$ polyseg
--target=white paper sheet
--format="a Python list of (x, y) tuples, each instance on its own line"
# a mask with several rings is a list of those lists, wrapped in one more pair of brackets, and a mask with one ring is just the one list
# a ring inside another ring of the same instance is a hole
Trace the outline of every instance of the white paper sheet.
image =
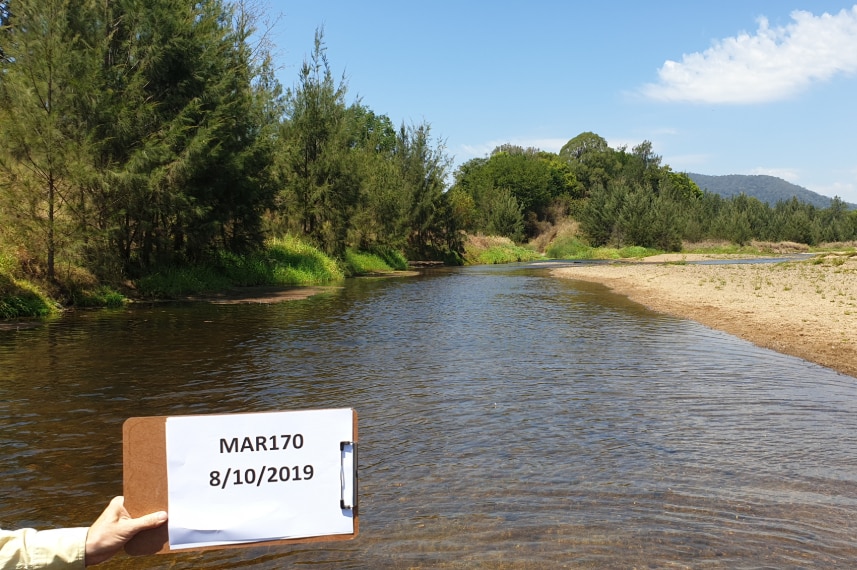
[(349, 445), (343, 451), (339, 443), (352, 441), (353, 416), (351, 408), (233, 415), (168, 417), (166, 424), (170, 548), (175, 549), (292, 538), (353, 533), (353, 509), (341, 509), (341, 502), (350, 507), (353, 479), (346, 465), (354, 455)]

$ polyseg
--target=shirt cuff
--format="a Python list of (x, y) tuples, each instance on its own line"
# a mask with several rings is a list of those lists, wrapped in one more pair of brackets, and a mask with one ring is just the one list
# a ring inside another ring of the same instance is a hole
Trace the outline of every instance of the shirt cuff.
[(81, 569), (85, 568), (85, 544), (88, 531), (86, 527), (38, 531), (30, 539), (31, 561), (35, 568), (43, 568), (48, 570), (56, 568)]

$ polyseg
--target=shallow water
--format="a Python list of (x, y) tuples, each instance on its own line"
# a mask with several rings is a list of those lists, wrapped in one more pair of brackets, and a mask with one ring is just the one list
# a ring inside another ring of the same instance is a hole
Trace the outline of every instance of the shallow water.
[(356, 407), (360, 418), (361, 531), (355, 541), (118, 559), (110, 564), (118, 568), (280, 568), (293, 563), (335, 568), (483, 568), (842, 567), (856, 560), (854, 517), (857, 499), (857, 379), (763, 349), (695, 323), (653, 313), (597, 285), (550, 278), (542, 269), (522, 265), (434, 271), (409, 279), (359, 279), (306, 300), (270, 305), (164, 305), (72, 314), (35, 329), (0, 332), (0, 527), (88, 525), (111, 496), (121, 493), (121, 424), (127, 417), (334, 407)]

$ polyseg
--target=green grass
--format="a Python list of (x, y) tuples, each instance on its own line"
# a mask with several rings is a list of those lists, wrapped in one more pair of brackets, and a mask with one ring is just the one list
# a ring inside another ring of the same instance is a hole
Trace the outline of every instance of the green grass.
[(58, 313), (58, 307), (48, 296), (32, 284), (18, 280), (5, 273), (0, 273), (0, 319), (9, 319), (29, 317), (43, 317)]
[(557, 239), (546, 248), (546, 255), (553, 259), (593, 259), (593, 248), (576, 237), (563, 237)]
[(395, 270), (407, 270), (409, 267), (408, 260), (402, 252), (394, 248), (388, 247), (376, 247), (371, 250), (372, 254), (379, 257), (390, 267)]
[(349, 249), (345, 252), (344, 262), (346, 274), (350, 276), (361, 275), (365, 275), (375, 273), (386, 273), (399, 270), (406, 270), (408, 267), (407, 259), (399, 252), (391, 248), (379, 248), (372, 251), (366, 252)]
[(851, 241), (849, 242), (836, 242), (820, 244), (809, 248), (809, 251), (819, 253), (836, 252), (841, 254), (850, 256), (857, 255), (857, 241)]
[(11, 275), (17, 266), (18, 264), (16, 259), (11, 255), (4, 251), (0, 250), (0, 274)]
[(742, 246), (729, 243), (720, 243), (716, 244), (690, 244), (682, 249), (682, 253), (715, 254), (740, 254), (761, 255), (763, 252), (757, 247), (746, 245)]
[(577, 237), (565, 237), (555, 240), (546, 250), (546, 255), (553, 259), (618, 259), (641, 258), (662, 253), (662, 251), (638, 246), (629, 246), (621, 248), (612, 248), (606, 247), (592, 248)]
[(144, 297), (159, 298), (175, 298), (188, 295), (206, 293), (228, 289), (231, 283), (229, 279), (216, 271), (213, 267), (205, 266), (193, 266), (189, 267), (164, 267), (136, 281), (137, 292)]
[(470, 265), (479, 265), (500, 264), (529, 261), (543, 258), (542, 256), (533, 250), (510, 243), (506, 244), (493, 245), (485, 249), (467, 249), (464, 256), (465, 262)]
[(215, 266), (218, 272), (227, 278), (232, 285), (241, 286), (268, 285), (287, 286), (317, 285), (343, 280), (344, 273), (336, 261), (311, 245), (291, 236), (267, 240), (264, 250), (243, 256), (222, 252), (218, 254)]
[(337, 261), (331, 258), (313, 246), (294, 237), (288, 236), (282, 238), (269, 240), (266, 245), (267, 259), (273, 266), (272, 280), (266, 284), (274, 285), (317, 285), (340, 281), (344, 278), (344, 274)]
[(304, 286), (325, 284), (342, 280), (345, 274), (337, 262), (316, 248), (294, 237), (287, 237), (268, 240), (262, 251), (243, 256), (235, 254), (219, 252), (211, 263), (201, 265), (162, 268), (138, 280), (136, 284), (140, 294), (146, 297), (163, 298), (172, 298), (223, 291), (235, 286)]
[[(311, 245), (297, 238), (287, 236), (268, 241), (262, 250), (246, 255), (218, 252), (206, 262), (189, 266), (167, 266), (159, 268), (135, 281), (136, 294), (144, 298), (170, 299), (221, 292), (237, 286), (307, 286), (328, 284), (341, 281), (347, 276), (407, 269), (407, 259), (399, 252), (391, 248), (377, 248), (370, 252), (348, 251), (343, 261), (335, 260)], [(0, 319), (47, 316), (59, 312), (59, 305), (36, 286), (26, 281), (13, 278), (12, 271), (17, 265), (13, 257), (0, 255)], [(120, 307), (129, 301), (124, 295), (110, 286), (99, 284), (93, 279), (80, 278), (61, 287), (63, 303), (74, 307)]]
[(70, 304), (76, 307), (97, 307), (118, 308), (123, 306), (129, 301), (124, 295), (111, 287), (106, 285), (101, 285), (91, 289), (83, 289), (71, 291), (68, 296)]

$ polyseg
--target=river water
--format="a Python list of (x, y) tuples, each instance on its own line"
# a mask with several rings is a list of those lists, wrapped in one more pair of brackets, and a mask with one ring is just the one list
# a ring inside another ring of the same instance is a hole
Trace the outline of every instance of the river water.
[(0, 331), (0, 527), (88, 525), (112, 496), (122, 492), (121, 424), (127, 417), (345, 407), (358, 410), (360, 437), (360, 533), (354, 541), (114, 559), (106, 568), (280, 568), (293, 565), (333, 568), (791, 568), (853, 566), (857, 556), (857, 379), (773, 352), (695, 323), (654, 313), (597, 285), (553, 278), (541, 267), (517, 265), (429, 271), (418, 278), (355, 279), (305, 300), (271, 304), (167, 304), (69, 314), (36, 328)]

